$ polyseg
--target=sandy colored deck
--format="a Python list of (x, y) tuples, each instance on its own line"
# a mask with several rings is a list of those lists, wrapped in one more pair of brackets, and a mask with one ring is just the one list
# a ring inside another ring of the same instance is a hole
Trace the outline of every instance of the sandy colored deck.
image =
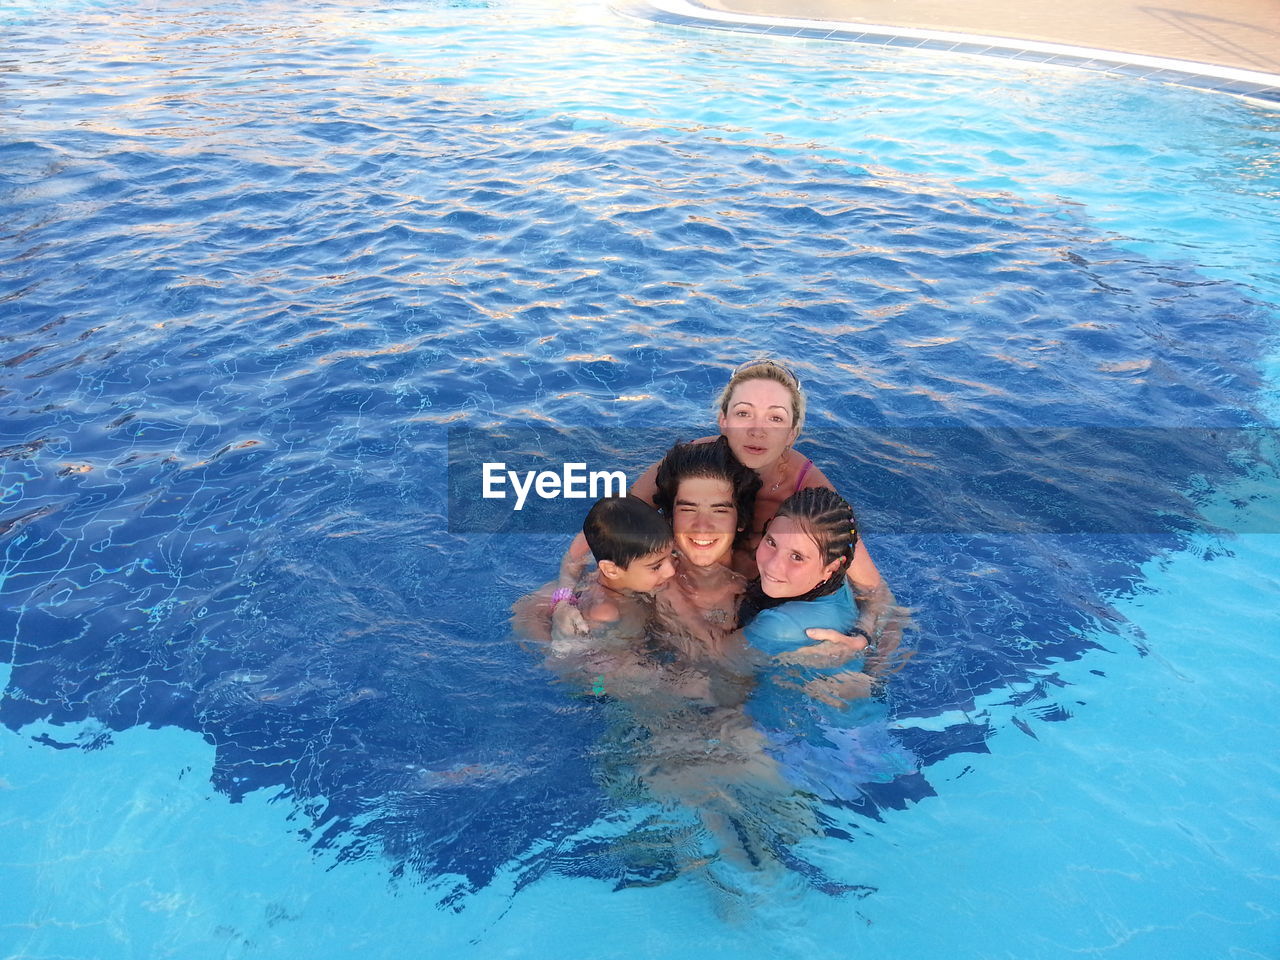
[(738, 13), (934, 29), (1064, 44), (1193, 61), (1276, 74), (1280, 74), (1280, 0), (1175, 0), (1146, 4), (1125, 0), (698, 0), (708, 8)]

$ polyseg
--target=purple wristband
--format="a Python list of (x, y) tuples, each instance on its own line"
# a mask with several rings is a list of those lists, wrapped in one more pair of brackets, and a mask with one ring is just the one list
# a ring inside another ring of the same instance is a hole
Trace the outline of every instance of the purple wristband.
[(560, 602), (566, 601), (572, 606), (578, 606), (578, 599), (570, 588), (560, 587), (555, 590), (551, 597), (551, 608), (553, 611)]

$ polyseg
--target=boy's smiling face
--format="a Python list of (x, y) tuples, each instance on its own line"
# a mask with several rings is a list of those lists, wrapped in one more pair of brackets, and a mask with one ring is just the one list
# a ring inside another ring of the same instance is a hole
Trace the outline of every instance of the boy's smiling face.
[(679, 482), (672, 513), (672, 518), (676, 547), (687, 561), (695, 566), (708, 567), (714, 564), (727, 562), (732, 552), (733, 541), (737, 533), (738, 521), (732, 486), (728, 481), (720, 478), (686, 477)]
[[(636, 559), (623, 568), (604, 560), (601, 565), (601, 572), (605, 574), (607, 584), (614, 589), (624, 589), (639, 593), (652, 593), (668, 581), (674, 574), (671, 549), (668, 547)], [(609, 564), (611, 571), (606, 571), (605, 564)]]

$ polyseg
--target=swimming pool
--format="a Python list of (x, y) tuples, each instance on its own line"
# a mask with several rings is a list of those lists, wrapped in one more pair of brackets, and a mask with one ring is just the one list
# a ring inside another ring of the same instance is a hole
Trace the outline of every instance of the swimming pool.
[[(6, 957), (397, 955), (718, 956), (1266, 956), (1275, 952), (1274, 595), (1280, 564), (1268, 515), (1264, 433), (1274, 419), (1278, 233), (1275, 108), (1186, 89), (919, 53), (669, 31), (621, 20), (587, 4), (186, 5), (0, 5), (9, 37), (0, 172), (3, 182), (3, 621), (9, 645), (2, 722)], [(550, 574), (562, 536), (450, 532), (444, 463), (449, 429), (607, 429), (625, 466), (649, 463), (665, 441), (705, 430), (709, 399), (734, 363), (758, 352), (790, 357), (810, 391), (809, 450), (860, 507), (877, 562), (917, 615), (916, 657), (885, 691), (895, 741), (917, 767), (823, 807), (829, 836), (802, 849), (811, 872), (745, 880), (740, 893), (715, 893), (679, 874), (676, 850), (697, 840), (692, 816), (603, 792), (598, 777), (608, 707), (566, 695), (508, 635), (506, 606)], [(995, 483), (975, 471), (964, 429), (1065, 431), (1035, 466), (1063, 485), (1101, 427), (1150, 430), (1166, 453), (1154, 466), (1226, 534), (1134, 513), (1132, 527), (1009, 532), (991, 516), (1036, 470)], [(1206, 429), (1230, 437), (1217, 465), (1194, 459)], [(923, 527), (898, 502), (937, 506)]]

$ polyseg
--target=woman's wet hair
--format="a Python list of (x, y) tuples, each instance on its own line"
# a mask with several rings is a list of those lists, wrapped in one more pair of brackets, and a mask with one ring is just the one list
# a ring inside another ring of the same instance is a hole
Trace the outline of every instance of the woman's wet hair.
[(655, 505), (672, 522), (679, 483), (685, 479), (704, 478), (726, 481), (730, 485), (737, 514), (738, 531), (733, 544), (736, 549), (745, 545), (749, 539), (754, 515), (755, 499), (761, 485), (759, 475), (741, 463), (731, 450), (725, 437), (720, 436), (714, 442), (677, 444), (668, 451), (659, 465), (656, 478), (657, 489), (654, 497)]
[(770, 525), (780, 517), (792, 518), (804, 533), (811, 537), (823, 555), (823, 566), (838, 559), (843, 561), (830, 576), (805, 594), (793, 597), (773, 598), (764, 593), (758, 576), (748, 587), (740, 608), (740, 622), (744, 625), (752, 620), (760, 611), (786, 602), (813, 600), (833, 593), (840, 589), (847, 575), (859, 537), (856, 518), (849, 503), (829, 488), (816, 487), (799, 490), (782, 502), (774, 516), (764, 527), (766, 536)]
[(588, 513), (583, 525), (583, 534), (596, 561), (608, 560), (625, 569), (636, 560), (662, 550), (670, 549), (674, 542), (670, 524), (657, 510), (634, 496), (603, 498), (595, 503)]
[(787, 367), (773, 360), (761, 359), (746, 362), (737, 368), (716, 402), (716, 415), (728, 417), (730, 403), (735, 389), (743, 383), (753, 380), (768, 380), (778, 383), (786, 388), (791, 398), (792, 420), (791, 426), (798, 430), (802, 428), (805, 417), (805, 398), (797, 376)]

